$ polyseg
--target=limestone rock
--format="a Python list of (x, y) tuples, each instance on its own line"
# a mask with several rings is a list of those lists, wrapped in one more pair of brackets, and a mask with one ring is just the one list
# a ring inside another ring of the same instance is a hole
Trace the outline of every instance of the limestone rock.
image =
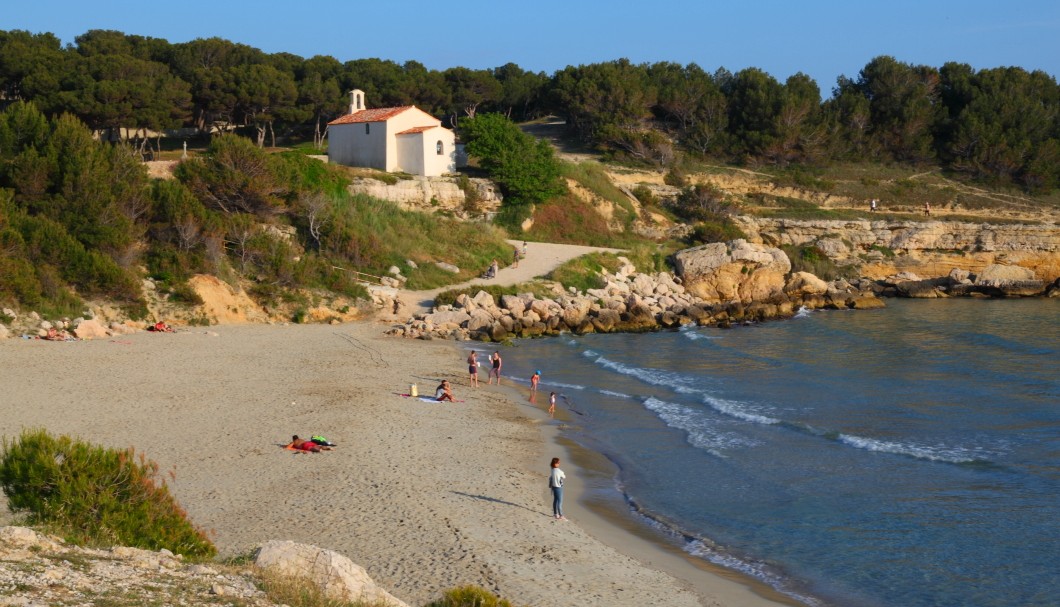
[(828, 284), (813, 274), (806, 272), (794, 272), (788, 280), (783, 291), (791, 295), (819, 295), (828, 292)]
[(74, 334), (81, 339), (92, 339), (108, 337), (110, 334), (107, 329), (100, 324), (97, 320), (91, 319), (80, 322), (74, 330)]
[(435, 262), (435, 265), (442, 270), (456, 274), (460, 272), (460, 268), (452, 264), (445, 262)]
[(774, 247), (753, 244), (741, 239), (725, 243), (713, 243), (677, 252), (674, 257), (677, 273), (688, 291), (704, 300), (722, 302), (735, 301), (746, 302), (767, 300), (783, 292), (785, 275), (791, 270), (790, 262), (784, 252)]
[(339, 553), (309, 545), (286, 541), (268, 541), (259, 548), (255, 560), (257, 566), (278, 571), (282, 574), (309, 579), (318, 584), (326, 595), (339, 600), (377, 602), (399, 607), (408, 607), (404, 603), (376, 585), (363, 568), (357, 565)]
[(976, 275), (974, 284), (981, 286), (1001, 287), (1008, 283), (1035, 280), (1036, 277), (1033, 271), (1027, 268), (1016, 266), (996, 264), (989, 265)]

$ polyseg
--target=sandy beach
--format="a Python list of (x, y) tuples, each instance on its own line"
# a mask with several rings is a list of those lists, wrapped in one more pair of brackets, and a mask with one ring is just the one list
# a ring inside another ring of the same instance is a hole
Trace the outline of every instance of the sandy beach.
[[(577, 503), (580, 476), (557, 438), (556, 424), (515, 389), (484, 385), (475, 391), (467, 386), (463, 344), (383, 338), (384, 324), (366, 321), (347, 325), (229, 326), (184, 329), (174, 334), (143, 333), (94, 341), (61, 343), (15, 339), (0, 342), (0, 435), (10, 439), (27, 427), (39, 427), (115, 447), (132, 446), (160, 464), (177, 499), (197, 525), (210, 531), (223, 556), (246, 553), (267, 539), (288, 539), (336, 550), (365, 567), (374, 580), (411, 605), (420, 605), (454, 585), (479, 584), (520, 605), (727, 605), (760, 606), (780, 604), (749, 588), (744, 580), (704, 568), (621, 529)], [(548, 459), (561, 456), (568, 475), (567, 521), (554, 521), (547, 484)], [(296, 454), (280, 448), (293, 435), (322, 434), (340, 446), (324, 454)], [(421, 394), (431, 393), (441, 378), (451, 379), (459, 404), (435, 404), (401, 396), (415, 382)], [(12, 520), (3, 503), (0, 524)]]

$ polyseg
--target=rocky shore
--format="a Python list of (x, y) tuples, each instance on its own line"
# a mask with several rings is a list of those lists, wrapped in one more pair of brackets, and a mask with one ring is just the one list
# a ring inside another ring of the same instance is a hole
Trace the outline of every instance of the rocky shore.
[(501, 341), (513, 338), (549, 335), (647, 331), (690, 324), (719, 326), (791, 317), (801, 309), (868, 309), (886, 306), (880, 297), (931, 298), (961, 296), (1001, 297), (1060, 296), (1060, 279), (1047, 283), (1026, 267), (991, 263), (975, 274), (956, 267), (943, 277), (924, 278), (906, 270), (878, 279), (835, 280), (827, 282), (808, 272), (793, 272), (788, 255), (780, 248), (739, 239), (725, 243), (713, 243), (678, 252), (673, 259), (676, 272), (639, 273), (627, 258), (619, 258), (623, 265), (613, 274), (603, 271), (603, 286), (583, 292), (567, 291), (557, 284), (552, 285), (554, 297), (544, 298), (528, 293), (501, 296), (498, 300), (486, 291), (458, 296), (453, 305), (443, 305), (389, 329), (387, 334), (420, 339), (443, 338), (462, 340)]

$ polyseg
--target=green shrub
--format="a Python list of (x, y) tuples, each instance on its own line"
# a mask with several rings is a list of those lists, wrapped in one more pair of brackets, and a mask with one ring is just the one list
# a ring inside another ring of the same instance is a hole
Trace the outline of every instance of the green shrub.
[(664, 175), (664, 183), (673, 187), (684, 188), (690, 183), (687, 175), (680, 167), (674, 166)]
[(701, 244), (705, 244), (719, 242), (726, 242), (737, 239), (746, 239), (746, 236), (730, 217), (720, 217), (711, 221), (705, 221), (695, 224), (692, 232), (689, 236), (690, 243), (694, 246)]
[(441, 599), (429, 603), (426, 607), (511, 607), (511, 603), (480, 587), (474, 586), (464, 586), (448, 590)]
[(0, 456), (0, 486), (6, 494), (11, 512), (26, 512), (31, 524), (41, 524), (55, 529), (72, 542), (108, 545), (127, 545), (153, 550), (165, 549), (190, 557), (213, 557), (217, 550), (203, 532), (195, 528), (170, 494), (164, 482), (157, 484), (158, 465), (129, 449), (121, 450), (104, 448), (65, 436), (55, 438), (42, 429), (24, 431), (18, 439), (9, 443), (5, 438)]
[(606, 282), (601, 273), (602, 268), (612, 272), (616, 272), (621, 265), (616, 255), (609, 253), (592, 253), (571, 260), (554, 269), (547, 277), (560, 283), (566, 288), (573, 287), (579, 291), (584, 292), (589, 289), (596, 289), (604, 287)]
[(461, 294), (466, 294), (473, 297), (480, 291), (485, 291), (493, 297), (495, 305), (503, 295), (513, 295), (530, 292), (541, 298), (550, 298), (554, 296), (550, 287), (541, 283), (532, 282), (508, 286), (496, 285), (475, 285), (460, 289), (454, 289), (442, 292), (437, 295), (434, 302), (436, 306), (445, 305), (452, 305)]
[(652, 190), (645, 185), (641, 184), (635, 187), (632, 191), (633, 196), (643, 205), (648, 206), (654, 206), (658, 204), (658, 199), (654, 194)]
[(802, 246), (784, 245), (780, 248), (785, 252), (791, 262), (793, 272), (807, 272), (827, 281), (835, 280), (839, 278), (854, 278), (857, 274), (856, 270), (852, 265), (841, 268), (819, 248), (815, 246)]

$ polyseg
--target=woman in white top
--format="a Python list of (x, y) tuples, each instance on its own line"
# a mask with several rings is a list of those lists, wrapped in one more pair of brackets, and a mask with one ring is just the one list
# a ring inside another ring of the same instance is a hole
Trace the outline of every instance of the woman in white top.
[(559, 467), (560, 458), (553, 458), (551, 461), (551, 471), (549, 481), (549, 485), (553, 494), (553, 503), (554, 517), (558, 520), (566, 520), (562, 512), (563, 486), (565, 479), (565, 474)]

